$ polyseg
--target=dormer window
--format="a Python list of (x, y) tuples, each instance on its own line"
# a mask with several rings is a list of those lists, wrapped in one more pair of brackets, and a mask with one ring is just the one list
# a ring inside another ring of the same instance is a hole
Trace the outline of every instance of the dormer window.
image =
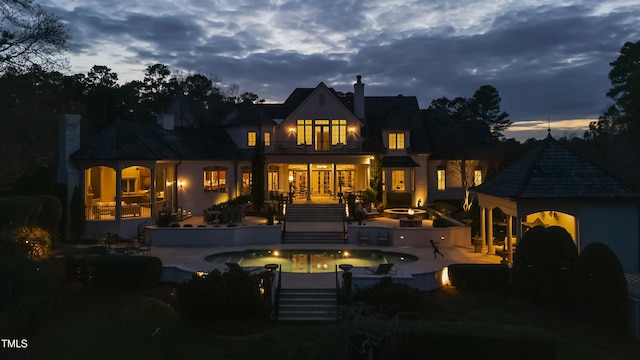
[(405, 136), (404, 132), (390, 132), (389, 135), (389, 150), (404, 150), (405, 148)]

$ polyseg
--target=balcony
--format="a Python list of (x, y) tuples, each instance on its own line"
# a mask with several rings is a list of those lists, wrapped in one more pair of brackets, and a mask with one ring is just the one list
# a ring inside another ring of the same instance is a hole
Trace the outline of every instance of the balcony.
[(311, 154), (318, 153), (362, 153), (362, 141), (350, 141), (346, 144), (342, 144), (319, 146), (316, 150), (316, 146), (312, 145), (299, 145), (294, 142), (288, 141), (280, 141), (278, 142), (274, 142), (271, 147), (266, 147), (265, 152), (270, 153), (307, 153)]

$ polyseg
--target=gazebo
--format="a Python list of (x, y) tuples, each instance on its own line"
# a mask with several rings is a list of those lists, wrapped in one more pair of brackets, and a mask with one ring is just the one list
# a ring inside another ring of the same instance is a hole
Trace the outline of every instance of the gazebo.
[(507, 217), (496, 221), (506, 221), (505, 251), (509, 254), (505, 257), (510, 265), (513, 260), (513, 247), (528, 228), (538, 225), (563, 227), (570, 233), (579, 251), (591, 242), (603, 242), (616, 253), (626, 273), (635, 273), (639, 272), (640, 254), (640, 232), (638, 222), (640, 218), (640, 195), (580, 156), (572, 152), (549, 135), (539, 145), (496, 176), (471, 190), (476, 194), (481, 211), (480, 237), (483, 243), (483, 250), (490, 254), (495, 254), (493, 209), (499, 208)]

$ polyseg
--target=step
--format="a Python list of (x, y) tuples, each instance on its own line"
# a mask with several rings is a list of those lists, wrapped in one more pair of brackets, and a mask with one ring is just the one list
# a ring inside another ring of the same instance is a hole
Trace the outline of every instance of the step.
[(287, 321), (337, 321), (337, 302), (335, 289), (316, 289), (310, 288), (308, 289), (281, 289), (279, 303), (278, 320)]
[(344, 233), (340, 232), (286, 232), (284, 240), (287, 243), (345, 243)]

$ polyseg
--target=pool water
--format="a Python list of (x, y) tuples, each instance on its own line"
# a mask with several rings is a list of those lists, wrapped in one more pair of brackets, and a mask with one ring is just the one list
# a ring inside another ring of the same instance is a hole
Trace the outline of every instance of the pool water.
[(356, 267), (375, 266), (385, 263), (391, 263), (395, 264), (416, 262), (418, 258), (414, 255), (376, 250), (289, 250), (248, 250), (240, 252), (228, 252), (215, 254), (207, 256), (205, 260), (214, 264), (221, 265), (228, 263), (236, 263), (243, 267), (262, 267), (267, 264), (277, 264), (281, 266), (283, 272), (302, 273), (323, 273), (336, 271), (336, 266), (343, 264), (350, 264)]

